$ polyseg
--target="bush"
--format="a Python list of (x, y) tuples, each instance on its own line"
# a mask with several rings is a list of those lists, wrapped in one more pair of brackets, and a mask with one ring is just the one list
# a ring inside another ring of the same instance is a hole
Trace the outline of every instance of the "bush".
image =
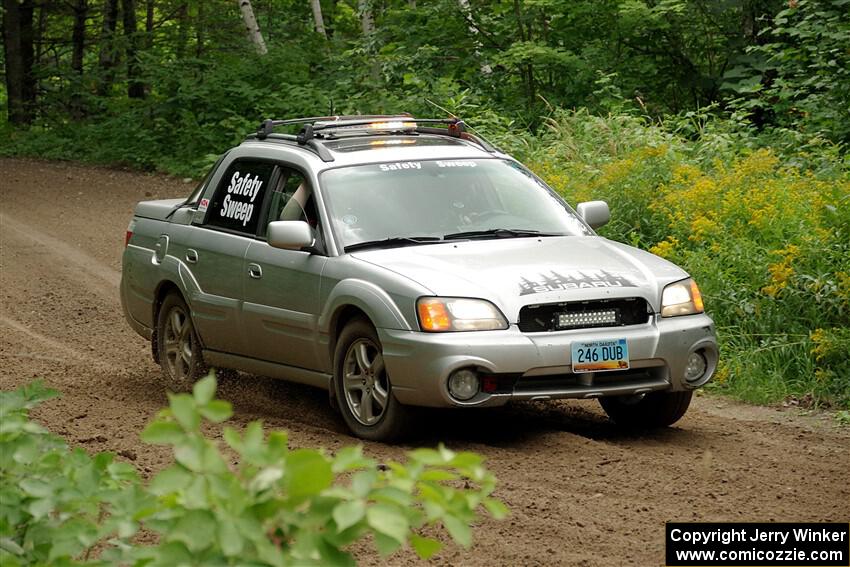
[[(175, 461), (145, 485), (134, 468), (104, 452), (91, 457), (81, 449), (70, 450), (63, 441), (29, 419), (28, 410), (56, 394), (38, 382), (0, 396), (0, 562), (4, 565), (187, 565), (354, 565), (348, 545), (368, 537), (383, 557), (409, 543), (420, 557), (429, 558), (442, 547), (438, 540), (419, 534), (423, 527), (442, 525), (454, 541), (467, 548), (471, 543), (471, 528), (481, 507), (498, 519), (508, 513), (503, 503), (490, 497), (496, 482), (477, 454), (453, 452), (444, 447), (411, 451), (408, 462), (381, 465), (363, 455), (361, 447), (346, 447), (331, 457), (316, 449), (289, 449), (286, 434), (276, 430), (265, 436), (260, 422), (252, 422), (242, 433), (225, 426), (223, 437), (230, 450), (221, 452), (218, 442), (202, 435), (202, 423), (220, 423), (231, 417), (230, 403), (214, 398), (216, 382), (213, 374), (196, 383), (193, 394), (169, 394), (169, 405), (142, 433), (143, 441), (172, 447)], [(158, 535), (156, 543), (146, 545), (135, 541), (142, 529)]]

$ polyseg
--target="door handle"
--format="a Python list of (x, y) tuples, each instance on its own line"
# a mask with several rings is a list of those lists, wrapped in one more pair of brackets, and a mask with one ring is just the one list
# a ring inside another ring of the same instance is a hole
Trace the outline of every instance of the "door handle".
[(192, 249), (187, 249), (186, 253), (185, 258), (188, 263), (193, 263), (193, 264), (198, 262), (198, 254), (196, 250)]
[(162, 262), (166, 255), (169, 241), (169, 236), (164, 234), (159, 237), (156, 243), (154, 249), (154, 257), (153, 259), (155, 264), (158, 264)]
[(248, 273), (251, 278), (258, 279), (262, 278), (262, 269), (260, 265), (255, 263), (251, 263), (248, 267)]

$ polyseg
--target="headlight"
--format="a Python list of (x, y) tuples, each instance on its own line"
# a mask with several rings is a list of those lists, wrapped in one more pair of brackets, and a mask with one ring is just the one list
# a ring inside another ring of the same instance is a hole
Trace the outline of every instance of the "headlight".
[(508, 324), (505, 318), (495, 306), (487, 301), (479, 299), (422, 297), (417, 302), (417, 310), (420, 326), (425, 331), (433, 332), (462, 331), (498, 330), (508, 328)]
[(670, 284), (664, 288), (662, 296), (662, 306), (661, 313), (662, 317), (669, 317), (694, 314), (704, 312), (704, 306), (701, 294), (695, 281), (691, 278)]

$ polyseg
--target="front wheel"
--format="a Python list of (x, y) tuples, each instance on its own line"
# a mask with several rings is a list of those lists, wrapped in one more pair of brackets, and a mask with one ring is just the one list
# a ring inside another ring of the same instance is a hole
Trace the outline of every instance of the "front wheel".
[(637, 428), (657, 428), (669, 426), (676, 422), (686, 413), (692, 398), (692, 391), (677, 391), (675, 392), (653, 392), (636, 396), (617, 396), (603, 397), (599, 399), (602, 408), (615, 423), (621, 426)]
[(397, 439), (407, 432), (410, 424), (410, 409), (397, 401), (392, 392), (392, 385), (384, 363), (382, 347), (375, 329), (368, 321), (357, 319), (345, 326), (337, 342), (334, 359), (334, 385), (337, 402), (345, 423), (357, 437), (375, 441), (389, 441)]
[(160, 308), (157, 319), (157, 347), (161, 366), (168, 389), (175, 392), (189, 392), (198, 378), (202, 377), (206, 370), (202, 357), (201, 347), (191, 319), (190, 310), (180, 295), (171, 292), (165, 299)]

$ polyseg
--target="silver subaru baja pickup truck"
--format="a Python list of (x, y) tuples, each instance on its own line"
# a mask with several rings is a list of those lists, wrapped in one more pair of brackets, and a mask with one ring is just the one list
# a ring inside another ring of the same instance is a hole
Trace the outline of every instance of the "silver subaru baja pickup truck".
[[(122, 305), (129, 324), (150, 343), (172, 389), (186, 389), (208, 366), (276, 377), (325, 388), (353, 434), (371, 440), (391, 440), (406, 430), (415, 406), (471, 408), (502, 405), (512, 400), (597, 399), (614, 422), (633, 428), (672, 425), (687, 411), (693, 391), (711, 379), (719, 358), (713, 322), (705, 313), (698, 285), (681, 268), (652, 254), (596, 235), (593, 230), (609, 221), (609, 206), (603, 201), (581, 203), (574, 209), (523, 165), (467, 131), (462, 120), (418, 119), (403, 115), (332, 117), (263, 122), (257, 133), (223, 155), (188, 199), (139, 202), (128, 228), (121, 286)], [(274, 132), (289, 124), (301, 128), (297, 135)]]

